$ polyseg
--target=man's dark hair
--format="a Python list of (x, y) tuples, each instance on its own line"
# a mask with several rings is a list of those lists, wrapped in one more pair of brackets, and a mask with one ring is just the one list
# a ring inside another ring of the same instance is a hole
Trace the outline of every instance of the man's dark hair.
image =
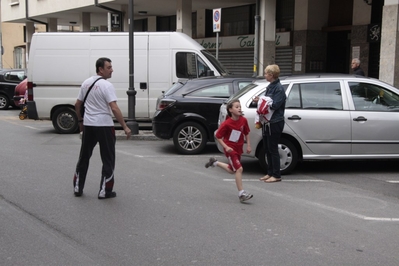
[(96, 65), (96, 73), (99, 73), (99, 68), (101, 68), (99, 67), (104, 68), (105, 62), (107, 62), (111, 63), (112, 61), (108, 58), (103, 57), (98, 59), (97, 58)]

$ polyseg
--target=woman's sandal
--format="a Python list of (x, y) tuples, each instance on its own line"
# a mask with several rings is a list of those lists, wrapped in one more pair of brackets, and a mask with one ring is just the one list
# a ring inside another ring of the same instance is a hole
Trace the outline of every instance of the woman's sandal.
[(272, 177), (268, 175), (264, 175), (266, 176), (259, 178), (260, 181), (265, 181), (271, 178)]
[(276, 182), (280, 182), (281, 180), (281, 178), (276, 178), (272, 176), (273, 177), (271, 177), (264, 181), (264, 182), (269, 183)]

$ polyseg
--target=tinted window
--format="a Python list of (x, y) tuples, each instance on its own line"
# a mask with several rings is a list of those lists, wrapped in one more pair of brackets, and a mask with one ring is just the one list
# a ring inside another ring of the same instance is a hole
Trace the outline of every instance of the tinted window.
[(232, 92), (232, 84), (230, 83), (220, 84), (207, 87), (199, 89), (189, 94), (188, 95), (188, 96), (205, 97), (211, 97), (226, 98), (230, 97), (230, 96)]
[(292, 108), (315, 109), (327, 109), (342, 110), (343, 108), (341, 91), (339, 82), (321, 82), (317, 83), (310, 83), (294, 84), (287, 99), (286, 108)]
[(178, 78), (187, 78), (185, 79), (197, 78), (197, 71), (195, 55), (194, 53), (178, 52), (180, 53), (176, 53), (176, 74)]
[(372, 84), (364, 83), (350, 82), (349, 84), (356, 111), (357, 110), (366, 111), (399, 111), (399, 96), (396, 94), (382, 87)]
[(203, 77), (208, 76), (208, 73), (206, 72), (210, 71), (210, 69), (203, 60), (199, 57), (197, 57), (198, 75), (198, 77)]

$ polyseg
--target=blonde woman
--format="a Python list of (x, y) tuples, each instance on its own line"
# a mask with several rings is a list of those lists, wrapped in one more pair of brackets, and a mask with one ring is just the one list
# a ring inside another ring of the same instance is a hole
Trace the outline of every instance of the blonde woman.
[[(265, 79), (271, 83), (266, 88), (265, 96), (271, 98), (273, 102), (270, 108), (274, 112), (269, 122), (264, 124), (262, 128), (264, 150), (265, 150), (268, 166), (267, 174), (259, 180), (269, 183), (281, 181), (280, 164), (280, 158), (278, 148), (278, 144), (285, 124), (284, 119), (286, 96), (284, 89), (279, 80), (280, 70), (278, 65), (268, 65), (264, 71)], [(253, 101), (258, 102), (259, 98), (258, 96)]]

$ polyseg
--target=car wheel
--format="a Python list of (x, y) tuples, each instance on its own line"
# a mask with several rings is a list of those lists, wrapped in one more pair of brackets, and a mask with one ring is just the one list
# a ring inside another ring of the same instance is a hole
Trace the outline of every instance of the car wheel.
[(7, 96), (0, 94), (0, 110), (7, 110), (9, 108), (10, 102), (10, 101)]
[[(288, 174), (296, 167), (298, 160), (298, 152), (296, 148), (289, 140), (282, 138), (281, 137), (279, 144), (280, 166), (281, 174), (283, 175)], [(261, 167), (266, 171), (267, 171), (268, 166), (265, 151), (262, 143), (262, 145), (259, 151), (259, 156), (258, 156)]]
[(175, 147), (179, 153), (188, 155), (193, 154), (197, 154), (203, 151), (205, 147), (207, 140), (206, 132), (203, 126), (195, 122), (185, 122), (177, 127), (174, 132), (173, 137), (173, 141)]
[(57, 109), (54, 113), (52, 119), (53, 126), (58, 133), (65, 134), (69, 134), (74, 133), (78, 131), (78, 119), (75, 110), (69, 107), (64, 107)]

